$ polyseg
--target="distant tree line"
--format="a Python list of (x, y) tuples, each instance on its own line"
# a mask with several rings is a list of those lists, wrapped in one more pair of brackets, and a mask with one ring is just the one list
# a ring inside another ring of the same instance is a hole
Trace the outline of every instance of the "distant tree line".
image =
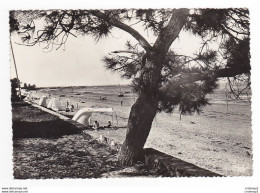
[(23, 89), (32, 90), (36, 90), (36, 86), (34, 83), (33, 85), (29, 84), (27, 86), (27, 83), (24, 83)]
[[(19, 79), (15, 78), (14, 78), (10, 80), (11, 84), (11, 90), (13, 95), (16, 95), (17, 93), (16, 89), (20, 87), (18, 86), (22, 84), (22, 83)], [(25, 86), (21, 87), (21, 88), (29, 90), (36, 90), (36, 85), (34, 84), (31, 85), (31, 84), (24, 83), (23, 85)]]

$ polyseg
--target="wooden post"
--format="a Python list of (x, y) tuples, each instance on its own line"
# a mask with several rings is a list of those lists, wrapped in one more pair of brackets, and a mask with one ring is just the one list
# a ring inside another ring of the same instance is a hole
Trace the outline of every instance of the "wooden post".
[(227, 82), (225, 86), (226, 91), (225, 95), (226, 93), (226, 106), (227, 108), (226, 109), (228, 114), (228, 94), (229, 94), (227, 90)]
[(117, 126), (118, 128), (118, 123), (117, 114), (116, 115)]
[(112, 128), (114, 124), (113, 123), (113, 115), (114, 113), (112, 111)]

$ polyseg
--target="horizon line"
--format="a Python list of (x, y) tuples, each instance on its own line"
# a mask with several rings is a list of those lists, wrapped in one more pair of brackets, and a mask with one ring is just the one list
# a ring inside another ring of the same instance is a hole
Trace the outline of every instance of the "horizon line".
[(118, 86), (116, 85), (120, 86), (118, 85), (123, 86), (132, 86), (129, 84), (105, 84), (101, 85), (73, 85), (75, 86), (70, 85), (56, 86), (40, 86), (38, 87), (36, 84), (36, 88), (45, 88), (48, 87), (48, 88), (55, 87), (93, 87), (108, 86)]

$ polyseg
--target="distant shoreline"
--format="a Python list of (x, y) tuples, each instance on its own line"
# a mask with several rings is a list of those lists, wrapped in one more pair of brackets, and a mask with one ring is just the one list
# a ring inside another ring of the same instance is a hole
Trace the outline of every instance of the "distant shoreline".
[[(44, 89), (48, 88), (52, 89), (57, 88), (80, 88), (95, 87), (119, 87), (119, 85), (117, 84), (111, 84), (109, 85), (94, 85), (78, 86), (47, 86), (37, 87), (37, 89)], [(131, 87), (131, 85), (129, 84), (120, 84), (120, 86), (127, 86)]]

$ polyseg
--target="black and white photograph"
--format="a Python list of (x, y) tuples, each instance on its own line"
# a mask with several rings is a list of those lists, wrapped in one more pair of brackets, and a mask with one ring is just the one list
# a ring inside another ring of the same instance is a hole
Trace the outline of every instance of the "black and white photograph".
[[(9, 60), (4, 63), (10, 71), (8, 84), (10, 122), (9, 127), (10, 133), (11, 176), (14, 181), (43, 180), (84, 180), (151, 179), (155, 180), (194, 179), (235, 179), (241, 177), (254, 178), (255, 154), (253, 139), (257, 140), (253, 130), (252, 117), (254, 113), (252, 100), (257, 84), (252, 78), (252, 65), (251, 11), (249, 7), (240, 6), (206, 7), (177, 7), (151, 8), (107, 8), (102, 9), (96, 8), (65, 9), (61, 8), (40, 9), (8, 9), (8, 32), (5, 38), (8, 42)], [(240, 186), (240, 192), (258, 192), (258, 187), (256, 183)], [(2, 185), (2, 191), (10, 192), (10, 186)], [(33, 192), (26, 189), (29, 185), (16, 187), (25, 188), (22, 192)]]

